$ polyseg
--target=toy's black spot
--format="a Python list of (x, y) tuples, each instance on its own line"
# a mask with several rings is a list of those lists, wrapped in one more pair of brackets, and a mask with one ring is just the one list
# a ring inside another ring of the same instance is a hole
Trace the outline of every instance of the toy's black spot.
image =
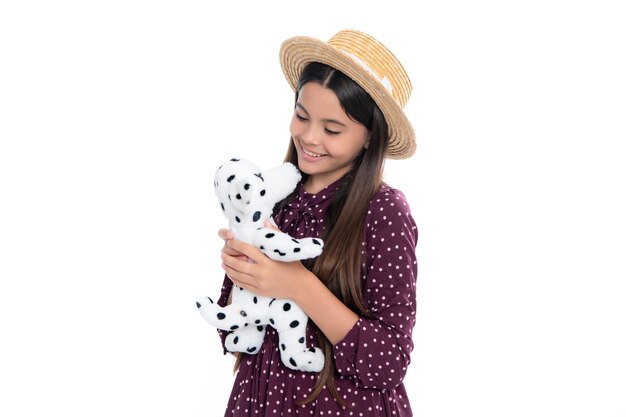
[(234, 174), (232, 175), (227, 178), (227, 182), (233, 182), (231, 181), (235, 179), (235, 175)]
[(213, 300), (209, 297), (206, 298), (208, 299), (210, 303), (214, 303)]
[(258, 302), (258, 298), (256, 296), (253, 298), (253, 301), (256, 305)]
[(264, 236), (267, 238), (271, 238), (275, 236), (275, 233), (268, 233)]
[(269, 322), (273, 325), (274, 325), (274, 321), (271, 317), (269, 320)]
[(295, 244), (299, 244), (301, 243), (297, 240), (292, 238), (292, 240), (291, 238), (292, 242), (297, 243)]
[(301, 251), (301, 249), (299, 248), (294, 248), (294, 253), (297, 253)]
[(197, 308), (201, 308), (201, 304), (198, 302), (196, 302), (196, 304)]
[(264, 327), (262, 326), (257, 326), (257, 330), (260, 332), (262, 332), (264, 329)]
[(261, 212), (260, 211), (256, 211), (253, 216), (253, 221), (255, 221), (255, 222), (259, 220), (261, 215)]
[(291, 308), (291, 304), (289, 303), (285, 303), (283, 306), (283, 310), (286, 312), (290, 310)]
[(253, 174), (258, 177), (263, 181), (264, 181), (264, 179), (261, 173), (257, 173), (259, 174)]
[(247, 313), (246, 312), (242, 310), (241, 312), (240, 310), (240, 315), (243, 317), (247, 317)]
[(235, 330), (239, 328), (239, 327), (238, 325), (234, 325), (230, 327), (230, 330)]
[(290, 358), (289, 362), (291, 362), (289, 363), (295, 367), (297, 367), (297, 365), (293, 358)]
[(240, 193), (236, 194), (236, 198), (237, 200), (241, 200), (241, 198), (242, 198), (240, 194), (238, 194)]
[(236, 336), (233, 340), (233, 344), (237, 344), (239, 340), (238, 336)]
[(218, 171), (222, 169), (223, 165), (221, 165), (218, 167)]
[(226, 315), (225, 314), (220, 312), (220, 313), (217, 314), (217, 318), (220, 320), (221, 320), (225, 319)]
[(285, 344), (281, 344), (281, 348), (284, 352), (286, 349), (286, 348)]
[(250, 184), (246, 183), (244, 186), (245, 191), (246, 190), (249, 190), (250, 186)]
[(252, 348), (247, 348), (247, 352), (250, 353), (254, 353), (252, 352), (256, 351), (257, 348), (255, 347), (250, 347)]
[(225, 211), (225, 208), (223, 203), (220, 203), (221, 205), (222, 210)]
[(264, 196), (266, 194), (266, 190), (261, 190), (260, 193), (261, 196)]
[(309, 347), (309, 352), (315, 353), (315, 348), (311, 347), (310, 349)]
[(275, 249), (274, 252), (279, 254), (281, 256), (285, 256), (286, 253), (283, 253), (281, 252), (277, 249)]
[(261, 245), (260, 248), (260, 250), (264, 250), (265, 249), (263, 245)]
[(243, 291), (243, 288), (241, 287), (238, 288), (240, 289), (238, 290)]
[(270, 301), (269, 306), (273, 305), (272, 304), (276, 299), (275, 298)]
[(303, 337), (301, 337), (298, 341), (299, 343), (303, 343), (305, 342), (305, 338)]
[(295, 320), (291, 322), (290, 325), (291, 328), (295, 328), (299, 326), (299, 321)]
[(256, 319), (258, 320), (255, 320), (255, 324), (260, 324), (261, 320), (260, 319)]
[(238, 216), (235, 216), (236, 222), (238, 223), (242, 222), (241, 221)]
[(233, 158), (231, 159), (230, 160), (230, 161), (235, 162), (241, 161), (239, 160), (241, 159)]
[(321, 243), (316, 239), (314, 239), (312, 240), (314, 244), (322, 246), (321, 245)]

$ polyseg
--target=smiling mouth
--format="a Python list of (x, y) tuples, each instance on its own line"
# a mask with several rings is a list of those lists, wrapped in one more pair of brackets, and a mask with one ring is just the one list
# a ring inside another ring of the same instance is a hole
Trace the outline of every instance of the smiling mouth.
[(302, 147), (301, 150), (302, 148), (303, 153), (304, 153), (308, 156), (315, 158), (318, 158), (323, 157), (328, 155), (326, 154), (319, 154), (311, 152)]

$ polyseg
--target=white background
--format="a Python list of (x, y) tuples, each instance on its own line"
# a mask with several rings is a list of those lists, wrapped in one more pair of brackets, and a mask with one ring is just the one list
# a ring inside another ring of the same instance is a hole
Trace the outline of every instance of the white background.
[(231, 2), (228, 6), (207, 1), (2, 1), (0, 20), (0, 416), (221, 416), (230, 390), (232, 359), (221, 355), (218, 336), (195, 310), (198, 296), (218, 294), (221, 278), (217, 230), (225, 225), (210, 186), (216, 165), (233, 154), (249, 158), (266, 168), (281, 162), (286, 148), (293, 96), (283, 77), (277, 58), (280, 43), (289, 36), (306, 35), (326, 40), (342, 28), (367, 31), (389, 46), (404, 64), (413, 81), (413, 93), (406, 110), (415, 127), (419, 147), (414, 159), (387, 163), (386, 180), (406, 194), (419, 228), (419, 307), (412, 364), (406, 379), (415, 416), (626, 416), (626, 227), (625, 214), (626, 16), (616, 1), (416, 1), (410, 10), (400, 1)]

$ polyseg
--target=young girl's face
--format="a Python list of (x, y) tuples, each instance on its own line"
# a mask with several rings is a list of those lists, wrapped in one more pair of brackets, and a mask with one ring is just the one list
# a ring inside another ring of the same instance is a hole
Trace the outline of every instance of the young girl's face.
[(294, 142), (298, 157), (298, 164), (301, 171), (309, 175), (305, 188), (308, 192), (316, 193), (345, 174), (351, 169), (354, 160), (363, 148), (367, 146), (368, 132), (365, 126), (351, 119), (342, 108), (336, 95), (333, 91), (315, 82), (308, 82), (300, 90), (290, 127), (291, 135)]

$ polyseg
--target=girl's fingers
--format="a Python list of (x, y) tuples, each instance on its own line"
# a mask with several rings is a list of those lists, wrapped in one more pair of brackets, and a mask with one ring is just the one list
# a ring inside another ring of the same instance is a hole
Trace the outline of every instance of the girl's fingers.
[(242, 274), (250, 275), (250, 269), (253, 264), (248, 262), (248, 257), (244, 255), (236, 256), (229, 256), (225, 254), (222, 254), (222, 263), (228, 267)]
[(237, 257), (244, 257), (241, 259), (243, 259), (247, 260), (247, 256), (242, 254), (242, 253), (231, 248), (225, 244), (222, 249), (222, 253), (226, 254), (227, 255)]
[(218, 232), (219, 237), (226, 241), (234, 238), (234, 236), (233, 232), (228, 229), (224, 228), (222, 230), (221, 228)]
[(228, 229), (224, 228), (218, 231), (219, 238), (220, 236), (225, 242), (221, 252), (231, 256), (238, 257), (246, 262), (248, 258), (240, 252), (233, 249), (229, 247), (226, 243), (230, 240), (234, 239), (234, 233)]
[(264, 227), (269, 228), (274, 230), (279, 231), (278, 227), (275, 224), (272, 218), (267, 218), (264, 223)]
[(254, 246), (250, 244), (240, 241), (236, 239), (233, 239), (226, 242), (226, 245), (231, 249), (236, 251), (240, 254), (248, 256), (253, 262), (257, 263), (261, 260), (267, 257), (258, 249)]
[(222, 267), (230, 280), (236, 285), (245, 289), (254, 290), (254, 286), (251, 285), (250, 277), (243, 273), (242, 273), (231, 267), (225, 263), (222, 263)]

